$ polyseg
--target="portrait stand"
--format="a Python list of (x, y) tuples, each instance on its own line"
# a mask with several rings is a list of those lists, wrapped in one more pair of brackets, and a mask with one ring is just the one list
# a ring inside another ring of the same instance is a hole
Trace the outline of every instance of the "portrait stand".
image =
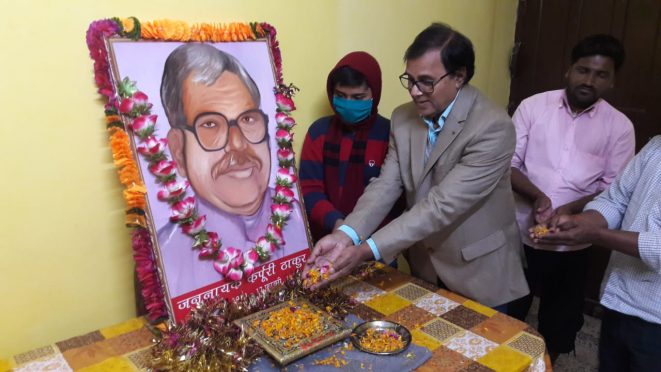
[(111, 149), (127, 205), (126, 225), (133, 228), (132, 239), (137, 275), (146, 309), (151, 320), (167, 316), (174, 322), (181, 322), (196, 305), (215, 298), (232, 299), (272, 288), (284, 282), (285, 278), (301, 270), (309, 253), (310, 239), (296, 173), (292, 143), (294, 87), (283, 83), (280, 52), (274, 27), (266, 23), (194, 24), (168, 20), (143, 23), (132, 17), (127, 19), (106, 19), (93, 22), (87, 33), (87, 42), (94, 65), (95, 82), (105, 101), (105, 117)]

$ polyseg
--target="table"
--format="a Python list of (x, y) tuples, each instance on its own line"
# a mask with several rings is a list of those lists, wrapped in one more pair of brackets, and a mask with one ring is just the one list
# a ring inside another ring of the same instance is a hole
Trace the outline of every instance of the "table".
[[(380, 319), (392, 320), (409, 328), (413, 336), (413, 342), (432, 350), (432, 357), (418, 371), (452, 371), (457, 370), (476, 371), (550, 371), (550, 364), (545, 353), (545, 343), (536, 331), (526, 324), (473, 301), (397, 271), (386, 266), (368, 278), (347, 277), (335, 285), (358, 302), (354, 313), (365, 320)], [(151, 345), (153, 336), (146, 326), (145, 318), (134, 318), (118, 325), (98, 330), (17, 355), (7, 360), (0, 360), (0, 371), (11, 369), (18, 371), (54, 370), (61, 371), (127, 371), (144, 370), (149, 366)]]

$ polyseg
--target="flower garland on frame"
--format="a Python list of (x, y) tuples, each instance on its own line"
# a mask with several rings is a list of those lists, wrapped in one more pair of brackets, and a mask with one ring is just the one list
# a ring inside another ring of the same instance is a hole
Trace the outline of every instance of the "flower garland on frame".
[[(291, 146), (294, 121), (289, 113), (296, 108), (291, 98), (295, 89), (283, 84), (280, 52), (274, 27), (266, 23), (197, 24), (190, 26), (182, 21), (159, 20), (142, 24), (134, 17), (123, 19), (116, 18), (99, 20), (91, 23), (86, 38), (91, 57), (94, 62), (94, 78), (100, 94), (106, 97), (105, 114), (114, 163), (125, 188), (123, 195), (127, 205), (126, 225), (135, 228), (132, 239), (137, 274), (143, 298), (150, 318), (154, 320), (167, 315), (161, 284), (158, 276), (150, 237), (145, 220), (146, 190), (131, 152), (130, 139), (125, 131), (122, 116), (130, 118), (130, 126), (141, 142), (138, 151), (150, 161), (150, 170), (164, 186), (156, 196), (172, 205), (171, 219), (179, 223), (183, 231), (194, 238), (193, 249), (199, 249), (200, 257), (214, 259), (214, 268), (228, 280), (239, 280), (253, 271), (257, 262), (267, 260), (271, 253), (283, 243), (282, 230), (292, 210), (293, 192), (291, 188), (296, 179), (292, 167), (294, 155)], [(274, 89), (277, 107), (276, 120), (278, 127), (275, 137), (279, 147), (277, 154), (280, 167), (276, 179), (277, 186), (272, 209), (271, 223), (264, 236), (258, 240), (256, 245), (243, 255), (238, 249), (231, 247), (222, 249), (218, 235), (204, 229), (205, 216), (197, 216), (192, 198), (184, 196), (189, 184), (185, 181), (177, 183), (173, 162), (165, 158), (163, 151), (168, 141), (152, 136), (156, 117), (148, 112), (151, 106), (147, 96), (137, 90), (135, 84), (126, 79), (115, 88), (113, 84), (106, 46), (106, 39), (112, 37), (151, 40), (227, 42), (269, 38), (278, 87)]]
[(177, 180), (176, 165), (165, 153), (168, 144), (166, 139), (157, 137), (155, 131), (157, 117), (150, 112), (152, 105), (148, 100), (147, 95), (137, 89), (135, 83), (126, 78), (119, 84), (118, 93), (120, 100), (117, 105), (119, 112), (130, 120), (129, 127), (139, 139), (137, 150), (149, 163), (148, 169), (156, 178), (156, 182), (162, 186), (157, 195), (158, 200), (169, 203), (171, 212), (170, 220), (180, 225), (182, 232), (194, 239), (192, 248), (198, 250), (200, 259), (212, 260), (214, 269), (224, 278), (230, 281), (241, 281), (245, 275), (251, 275), (259, 263), (268, 261), (273, 253), (284, 244), (282, 232), (293, 209), (292, 203), (294, 198), (293, 185), (296, 180), (293, 168), (292, 136), (291, 132), (294, 122), (289, 113), (294, 109), (292, 98), (285, 96), (287, 87), (275, 90), (277, 107), (276, 120), (278, 127), (275, 136), (278, 146), (277, 155), (279, 168), (276, 174), (276, 192), (273, 198), (272, 211), (269, 224), (264, 235), (257, 239), (255, 246), (244, 250), (234, 247), (223, 248), (218, 234), (205, 230), (206, 216), (198, 214), (194, 197), (185, 195), (190, 185), (187, 180)]

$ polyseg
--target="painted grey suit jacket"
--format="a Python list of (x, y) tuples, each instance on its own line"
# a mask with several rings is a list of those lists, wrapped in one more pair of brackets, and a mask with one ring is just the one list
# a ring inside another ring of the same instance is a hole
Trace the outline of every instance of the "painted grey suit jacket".
[[(452, 290), (488, 306), (497, 306), (523, 296), (529, 292), (523, 273), (519, 235), (515, 218), (514, 203), (510, 180), (510, 167), (516, 139), (514, 126), (506, 112), (492, 103), (472, 86), (466, 85), (461, 91), (426, 164), (424, 158), (427, 134), (427, 128), (412, 102), (400, 106), (392, 113), (389, 149), (379, 177), (370, 183), (351, 214), (346, 218), (345, 223), (355, 229), (362, 239), (372, 236), (385, 262), (391, 262), (399, 252), (409, 247), (409, 261), (413, 275), (435, 284), (437, 275)], [(406, 197), (407, 211), (384, 227), (374, 232), (403, 191)]]

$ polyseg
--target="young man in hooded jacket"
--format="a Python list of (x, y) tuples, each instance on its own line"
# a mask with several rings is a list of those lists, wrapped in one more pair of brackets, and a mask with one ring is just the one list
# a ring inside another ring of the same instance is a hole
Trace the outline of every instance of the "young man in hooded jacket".
[[(390, 121), (378, 114), (378, 106), (381, 95), (381, 71), (378, 63), (369, 53), (359, 51), (346, 54), (328, 74), (326, 89), (334, 114), (317, 120), (310, 127), (303, 143), (299, 173), (300, 182), (312, 235), (315, 241), (328, 234), (341, 225), (344, 217), (352, 211), (357, 201), (372, 178), (378, 177), (387, 152), (390, 130)], [(388, 219), (392, 218), (396, 212), (402, 210), (402, 204), (398, 203), (392, 209)]]

